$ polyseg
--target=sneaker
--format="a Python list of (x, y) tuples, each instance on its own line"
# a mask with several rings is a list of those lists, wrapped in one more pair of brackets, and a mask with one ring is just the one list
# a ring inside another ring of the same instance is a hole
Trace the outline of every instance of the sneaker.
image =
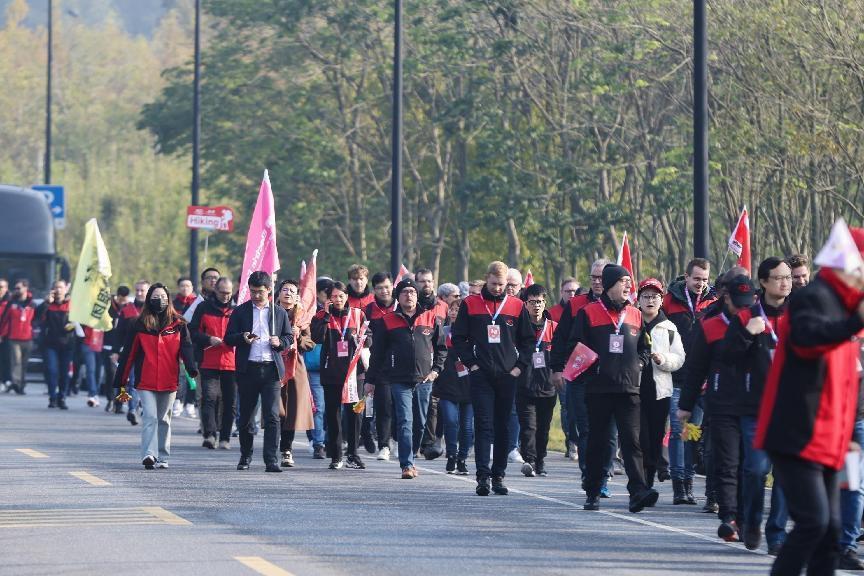
[(612, 471), (613, 475), (624, 475), (625, 471), (623, 465), (619, 459), (615, 458), (613, 461), (613, 467)]
[(230, 442), (227, 440), (220, 440), (218, 444), (218, 448), (222, 450), (229, 450), (230, 448)]
[(482, 476), (477, 479), (477, 486), (475, 490), (476, 494), (480, 496), (487, 496), (491, 493), (490, 478), (486, 476)]
[(209, 437), (205, 438), (202, 444), (202, 447), (209, 449), (215, 449), (216, 440), (215, 436), (207, 436)]
[(858, 557), (855, 550), (850, 549), (847, 550), (840, 556), (838, 568), (842, 570), (859, 571), (864, 569), (864, 565)]
[(713, 513), (715, 514), (719, 512), (719, 506), (716, 501), (713, 497), (708, 497), (705, 504), (702, 509), (702, 512), (707, 513)]
[(569, 455), (568, 458), (574, 461), (578, 461), (578, 450), (575, 444), (571, 441), (572, 442), (568, 442), (568, 451)]
[(329, 469), (334, 470), (341, 470), (344, 466), (345, 465), (344, 461), (340, 459), (341, 460), (332, 460), (329, 466)]
[(375, 440), (371, 434), (368, 433), (364, 435), (363, 442), (364, 447), (366, 451), (370, 454), (376, 454), (376, 445)]
[(359, 455), (349, 455), (346, 460), (346, 467), (354, 469), (365, 469), (366, 467)]
[(98, 398), (94, 396), (90, 396), (87, 401), (87, 405), (90, 407), (99, 407), (100, 403)]
[(513, 449), (508, 456), (508, 462), (513, 463), (520, 463), (518, 464), (524, 463), (524, 460), (518, 450), (519, 449)]
[(65, 398), (60, 397), (57, 401), (57, 408), (58, 408), (62, 410), (68, 410), (68, 406), (66, 403)]
[(134, 410), (129, 410), (127, 413), (127, 419), (132, 426), (138, 425), (138, 417)]
[(5, 382), (0, 382), (0, 393), (2, 393), (9, 392), (11, 387), (9, 383)]
[(148, 455), (142, 461), (143, 466), (144, 464), (145, 469), (150, 470), (154, 469), (156, 463), (156, 459), (152, 456)]
[(448, 456), (446, 465), (445, 470), (448, 474), (453, 474), (456, 470), (456, 457), (452, 456)]
[(600, 498), (604, 498), (606, 499), (611, 498), (611, 494), (607, 486), (603, 486), (600, 491), (599, 496)]
[(546, 477), (547, 473), (544, 462), (542, 460), (538, 460), (535, 464), (534, 468), (537, 476)]
[(492, 478), (492, 490), (495, 494), (500, 495), (508, 495), (510, 490), (506, 487), (503, 482), (503, 477), (496, 476)]
[(767, 552), (768, 556), (772, 556), (776, 557), (779, 553), (782, 547), (782, 544), (775, 544), (777, 545), (769, 546)]
[(588, 495), (583, 506), (583, 510), (590, 511), (596, 511), (600, 510), (599, 495)]
[(293, 456), (290, 450), (282, 451), (282, 456), (281, 467), (294, 467), (295, 463)]
[(457, 469), (456, 474), (458, 475), (467, 476), (468, 472), (467, 465), (465, 460), (458, 460), (456, 465)]
[(186, 416), (192, 419), (196, 419), (198, 417), (196, 408), (194, 404), (187, 404), (184, 409), (184, 412)]
[(324, 445), (319, 445), (314, 447), (313, 459), (326, 459), (326, 451)]
[(175, 400), (172, 406), (172, 415), (175, 417), (179, 417), (182, 413), (183, 409), (183, 405), (181, 401), (175, 399)]
[(401, 479), (413, 479), (417, 477), (416, 470), (413, 466), (407, 466), (402, 468)]
[(380, 461), (389, 461), (391, 456), (391, 452), (389, 447), (385, 446), (379, 450), (376, 459)]
[(745, 547), (749, 550), (754, 550), (758, 549), (761, 543), (762, 533), (759, 525), (754, 526), (746, 525), (743, 530), (743, 540)]
[(524, 462), (521, 468), (521, 472), (527, 477), (535, 477), (536, 475), (535, 470), (532, 464), (528, 462)]
[(241, 456), (240, 460), (237, 466), (237, 470), (241, 471), (245, 470), (249, 470), (251, 457), (247, 457)]
[(728, 520), (723, 522), (722, 522), (718, 528), (717, 533), (718, 537), (727, 542), (739, 542), (738, 528), (735, 520)]
[(169, 468), (169, 464), (165, 461), (159, 460), (157, 460), (155, 466), (158, 469), (165, 469)]

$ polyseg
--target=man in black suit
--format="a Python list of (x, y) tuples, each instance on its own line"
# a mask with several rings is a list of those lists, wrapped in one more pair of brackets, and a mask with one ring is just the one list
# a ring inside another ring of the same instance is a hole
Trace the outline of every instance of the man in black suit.
[(250, 274), (248, 281), (250, 300), (238, 306), (234, 311), (227, 326), (224, 342), (235, 347), (235, 359), (239, 398), (239, 434), (241, 455), (237, 470), (248, 470), (253, 452), (253, 437), (251, 429), (259, 396), (261, 400), (264, 432), (263, 456), (267, 472), (281, 472), (278, 459), (280, 417), (279, 417), (280, 382), (285, 370), (281, 351), (289, 347), (293, 340), (293, 334), (287, 313), (280, 306), (273, 306), (270, 296), (272, 289), (272, 280), (268, 272), (256, 271)]

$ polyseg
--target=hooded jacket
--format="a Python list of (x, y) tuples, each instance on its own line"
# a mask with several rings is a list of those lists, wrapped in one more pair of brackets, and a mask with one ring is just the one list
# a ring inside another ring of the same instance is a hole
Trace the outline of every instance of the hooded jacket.
[(224, 371), (235, 371), (235, 354), (234, 347), (228, 345), (223, 342), (215, 346), (211, 346), (210, 341), (211, 336), (224, 339), (228, 323), (235, 307), (231, 301), (223, 304), (213, 299), (208, 299), (197, 306), (189, 327), (191, 338), (195, 347), (195, 357), (201, 369)]
[[(676, 327), (681, 337), (684, 350), (688, 351), (690, 346), (691, 334), (697, 323), (704, 315), (706, 310), (716, 299), (715, 294), (708, 292), (697, 296), (687, 290), (685, 279), (670, 283), (663, 301), (662, 308), (667, 317)], [(672, 374), (674, 387), (679, 388), (683, 386), (687, 378), (686, 366)]]
[(435, 316), (434, 311), (421, 311), (417, 308), (413, 317), (407, 316), (399, 306), (397, 309), (382, 318), (374, 333), (370, 365), (366, 375), (366, 383), (377, 384), (380, 376), (382, 381), (396, 383), (415, 384), (423, 381), (430, 372), (434, 371), (440, 375), (443, 370), (447, 353), (445, 339), (440, 320)]
[(651, 359), (645, 366), (643, 370), (643, 381), (650, 369), (656, 392), (656, 400), (671, 397), (673, 392), (673, 384), (672, 380), (673, 374), (685, 364), (685, 353), (681, 339), (674, 324), (666, 318), (661, 309), (652, 323), (644, 325), (648, 335), (650, 353), (659, 353), (663, 358), (663, 362), (658, 365)]
[(155, 330), (147, 330), (140, 320), (136, 320), (127, 334), (127, 341), (120, 356), (114, 382), (114, 389), (122, 387), (129, 379), (131, 368), (135, 367), (136, 389), (158, 392), (172, 392), (178, 389), (179, 364), (182, 360), (189, 375), (195, 377), (198, 373), (197, 365), (194, 358), (193, 348), (186, 323), (181, 317), (166, 324), (163, 328)]

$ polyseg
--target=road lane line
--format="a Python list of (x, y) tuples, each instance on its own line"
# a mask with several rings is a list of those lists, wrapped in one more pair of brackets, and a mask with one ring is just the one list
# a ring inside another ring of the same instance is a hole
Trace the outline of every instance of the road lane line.
[(263, 576), (294, 576), (293, 574), (258, 556), (235, 556), (234, 559)]
[(171, 512), (160, 507), (141, 507), (140, 509), (158, 518), (167, 524), (176, 525), (191, 525), (191, 522)]
[(41, 452), (32, 449), (26, 448), (17, 448), (16, 451), (33, 458), (38, 459), (49, 458), (49, 456)]
[(104, 480), (96, 476), (85, 471), (70, 471), (69, 474), (92, 485), (101, 487), (106, 486), (111, 486), (111, 483)]

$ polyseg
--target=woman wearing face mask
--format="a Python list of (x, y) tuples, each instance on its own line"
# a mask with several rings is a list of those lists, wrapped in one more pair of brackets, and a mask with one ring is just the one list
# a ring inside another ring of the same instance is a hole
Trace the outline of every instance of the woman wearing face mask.
[(296, 430), (304, 431), (314, 429), (310, 386), (302, 354), (315, 348), (308, 325), (302, 328), (297, 324), (302, 314), (298, 291), (298, 283), (293, 280), (285, 280), (280, 283), (277, 293), (279, 305), (285, 309), (293, 328), (294, 340), (291, 346), (281, 352), (285, 367), (285, 374), (281, 381), (281, 427), (280, 450), (282, 456), (281, 467), (293, 467), (295, 463), (291, 450)]
[(171, 427), (171, 406), (176, 396), (181, 359), (190, 376), (195, 377), (198, 373), (189, 332), (185, 320), (176, 312), (171, 304), (166, 286), (158, 282), (149, 288), (141, 314), (135, 321), (122, 348), (114, 384), (120, 391), (117, 399), (122, 402), (128, 400), (124, 385), (128, 380), (131, 369), (135, 367), (136, 385), (143, 411), (143, 421), (141, 443), (142, 463), (146, 469), (168, 468), (167, 459), (170, 453)]

